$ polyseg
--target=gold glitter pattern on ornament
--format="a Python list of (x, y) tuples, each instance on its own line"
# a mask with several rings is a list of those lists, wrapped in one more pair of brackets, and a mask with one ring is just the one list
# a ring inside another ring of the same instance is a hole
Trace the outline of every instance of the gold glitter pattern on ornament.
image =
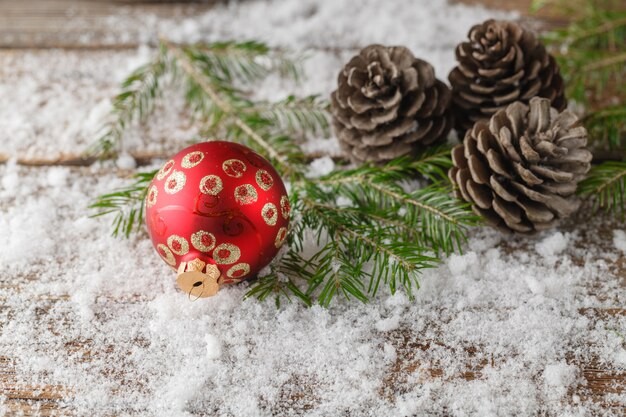
[(240, 279), (242, 278), (250, 272), (250, 265), (246, 263), (240, 263), (235, 265), (228, 270), (226, 274), (229, 278), (234, 279)]
[(273, 185), (274, 181), (271, 175), (266, 171), (261, 169), (257, 171), (256, 176), (256, 181), (259, 186), (259, 187), (265, 191), (269, 190)]
[(181, 167), (189, 169), (192, 168), (198, 165), (204, 158), (204, 153), (200, 151), (194, 151), (184, 156), (181, 163)]
[(240, 258), (241, 254), (240, 249), (236, 245), (225, 243), (226, 244), (221, 244), (216, 247), (213, 252), (213, 258), (217, 264), (231, 264), (235, 262)]
[(215, 246), (216, 241), (215, 237), (212, 233), (202, 230), (192, 233), (191, 240), (192, 244), (194, 248), (202, 252), (208, 252), (212, 250)]
[(282, 215), (285, 220), (289, 219), (291, 210), (289, 200), (287, 196), (283, 195), (280, 200), (281, 212)]
[(275, 239), (275, 244), (276, 248), (279, 248), (283, 245), (285, 240), (287, 236), (287, 228), (285, 227), (281, 227), (278, 232)]
[(257, 201), (258, 197), (256, 189), (250, 184), (244, 184), (236, 187), (234, 191), (234, 195), (236, 200), (239, 204), (244, 205), (255, 203)]
[(244, 162), (240, 160), (236, 159), (230, 159), (223, 162), (222, 168), (227, 175), (231, 177), (238, 178), (242, 177), (247, 168)]
[(176, 235), (171, 235), (167, 240), (168, 247), (172, 250), (172, 252), (179, 256), (187, 254), (189, 251), (189, 245), (187, 240), (183, 237)]
[(161, 180), (167, 176), (171, 171), (174, 165), (174, 160), (168, 160), (158, 172), (156, 176), (157, 180)]
[(152, 207), (156, 203), (158, 194), (158, 190), (156, 186), (152, 185), (149, 190), (146, 199), (146, 207), (148, 208)]
[(219, 176), (213, 175), (207, 175), (201, 179), (199, 187), (201, 192), (205, 194), (216, 195), (220, 193), (223, 189), (223, 185), (222, 181)]
[(174, 194), (182, 190), (184, 186), (186, 181), (186, 177), (184, 173), (180, 171), (174, 170), (172, 174), (166, 179), (164, 187), (166, 193), (170, 194)]
[(272, 226), (276, 225), (278, 217), (278, 211), (276, 207), (273, 203), (266, 203), (262, 209), (262, 216), (266, 224)]
[(173, 254), (169, 248), (163, 244), (158, 244), (157, 247), (157, 251), (161, 257), (165, 260), (165, 262), (172, 266), (176, 266), (176, 261)]

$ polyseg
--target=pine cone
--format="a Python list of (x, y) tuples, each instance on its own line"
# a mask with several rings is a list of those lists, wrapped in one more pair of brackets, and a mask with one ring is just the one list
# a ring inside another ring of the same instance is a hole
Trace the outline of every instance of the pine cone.
[(543, 98), (532, 98), (528, 106), (518, 101), (495, 113), (489, 121), (480, 121), (466, 132), (464, 142), (453, 149), (452, 156), (454, 165), (449, 172), (450, 179), (457, 187), (456, 196), (472, 204), (473, 211), (486, 219), (487, 223), (502, 230), (530, 233), (551, 228), (578, 208), (579, 202), (574, 195), (579, 182), (589, 170), (592, 154), (586, 147), (588, 133), (583, 126), (577, 126), (577, 117), (569, 111), (559, 112), (550, 106), (550, 100)]
[(516, 101), (528, 103), (530, 99), (536, 96), (548, 98), (551, 102), (551, 106), (560, 111), (564, 110), (567, 104), (564, 92), (564, 85), (557, 63), (531, 31), (526, 30), (515, 22), (488, 20), (482, 24), (473, 26), (468, 34), (470, 41), (459, 44), (456, 49), (456, 58), (459, 63), (448, 76), (453, 92), (452, 105), (457, 130), (463, 134), (478, 120), (489, 118), (497, 111)]
[(337, 90), (331, 94), (331, 108), (333, 116), (333, 126), (343, 149), (354, 162), (384, 162), (410, 153), (421, 145), (429, 145), (447, 136), (452, 124), (451, 116), (448, 110), (451, 96), (449, 88), (442, 82), (436, 79), (433, 67), (425, 61), (416, 58), (406, 47), (386, 47), (379, 45), (372, 45), (365, 48), (348, 62), (339, 74)]

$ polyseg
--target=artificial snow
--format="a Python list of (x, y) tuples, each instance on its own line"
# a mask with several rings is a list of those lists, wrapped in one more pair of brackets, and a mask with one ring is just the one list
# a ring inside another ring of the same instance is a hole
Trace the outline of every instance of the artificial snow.
[(382, 319), (378, 321), (375, 325), (375, 327), (377, 330), (382, 332), (387, 331), (395, 330), (399, 327), (400, 323), (400, 317), (398, 316), (393, 316), (391, 317)]
[(537, 253), (542, 256), (548, 258), (553, 257), (560, 254), (567, 248), (569, 237), (561, 232), (555, 232), (547, 237), (546, 237), (535, 245)]
[(565, 396), (569, 387), (577, 381), (577, 367), (573, 365), (570, 365), (562, 361), (557, 363), (547, 365), (543, 373), (544, 383), (549, 394), (551, 396), (558, 399)]
[(335, 168), (335, 163), (332, 158), (328, 156), (323, 157), (314, 159), (309, 165), (309, 169), (307, 173), (307, 177), (312, 178), (323, 176), (328, 174), (332, 172)]
[[(176, 290), (174, 272), (158, 258), (145, 232), (128, 240), (111, 237), (110, 218), (88, 218), (92, 198), (127, 183), (133, 151), (172, 153), (197, 133), (179, 112), (159, 110), (151, 123), (131, 130), (116, 171), (108, 165), (27, 168), (16, 164), (14, 158), (0, 168), (0, 357), (11, 358), (14, 387), (60, 387), (60, 405), (73, 415), (222, 416), (356, 416), (451, 415), (455, 416), (610, 415), (614, 411), (588, 400), (584, 378), (573, 364), (600, 363), (611, 369), (626, 369), (623, 338), (626, 320), (623, 316), (593, 317), (594, 309), (623, 308), (626, 302), (622, 281), (614, 261), (625, 246), (624, 232), (615, 231), (611, 247), (609, 236), (571, 232), (572, 225), (533, 238), (504, 236), (490, 229), (472, 231), (462, 254), (451, 254), (439, 267), (423, 271), (414, 301), (400, 290), (394, 295), (383, 289), (369, 305), (337, 297), (330, 309), (284, 302), (278, 310), (273, 301), (242, 300), (248, 283), (223, 289), (214, 297), (193, 302)], [(360, 1), (338, 0), (274, 0), (262, 2), (231, 2), (178, 24), (148, 16), (140, 29), (149, 41), (159, 31), (177, 40), (258, 38), (311, 55), (305, 66), (309, 77), (299, 86), (272, 77), (255, 92), (261, 97), (280, 98), (290, 93), (327, 95), (334, 87), (340, 66), (369, 42), (408, 45), (418, 56), (431, 61), (442, 80), (454, 63), (453, 46), (465, 37), (470, 26), (491, 17), (507, 17), (502, 13), (435, 0)], [(0, 154), (15, 158), (51, 158), (85, 149), (99, 133), (119, 81), (153, 52), (144, 46), (135, 51), (78, 52), (44, 51), (0, 55)], [(308, 153), (338, 153), (337, 140), (320, 138), (303, 144)], [(310, 166), (311, 176), (323, 175), (333, 168), (332, 160), (323, 156)], [(601, 229), (599, 218), (574, 226), (594, 232)], [(614, 393), (610, 400), (626, 408), (625, 394)], [(9, 410), (0, 391), (0, 415)], [(311, 235), (304, 252), (313, 250), (316, 236)], [(167, 99), (181, 109), (181, 101)]]
[[(248, 284), (222, 289), (214, 298), (193, 302), (175, 289), (174, 274), (155, 254), (145, 234), (130, 240), (111, 238), (108, 219), (87, 219), (85, 208), (92, 197), (122, 182), (116, 175), (89, 168), (30, 168), (2, 165), (0, 178), (17, 173), (23, 185), (10, 194), (0, 190), (3, 212), (0, 238), (11, 243), (1, 252), (0, 277), (11, 277), (0, 289), (4, 305), (0, 343), (0, 355), (15, 358), (17, 385), (47, 384), (68, 387), (64, 402), (76, 415), (139, 414), (159, 416), (204, 414), (214, 409), (217, 414), (242, 416), (289, 415), (323, 416), (344, 413), (351, 415), (534, 415), (543, 410), (552, 415), (580, 410), (587, 415), (599, 412), (596, 404), (584, 402), (574, 405), (574, 392), (584, 393), (584, 380), (570, 362), (587, 363), (596, 358), (609, 367), (625, 369), (620, 338), (611, 329), (625, 329), (625, 318), (613, 317), (600, 324), (580, 312), (581, 307), (608, 308), (626, 303), (619, 279), (611, 274), (602, 251), (572, 234), (559, 264), (528, 262), (528, 238), (508, 239), (518, 250), (506, 251), (496, 230), (473, 231), (465, 255), (451, 255), (441, 267), (423, 272), (414, 301), (401, 292), (391, 296), (385, 289), (368, 305), (338, 298), (332, 308), (308, 308), (296, 302), (277, 309), (272, 301), (242, 300)], [(467, 371), (478, 372), (479, 378), (467, 381), (458, 375)], [(443, 376), (432, 377), (433, 368)], [(617, 401), (626, 404), (626, 398), (618, 396)]]
[(131, 155), (127, 152), (121, 152), (118, 156), (116, 160), (116, 165), (118, 168), (128, 170), (136, 168), (137, 164), (136, 161), (132, 155)]
[(455, 276), (461, 275), (470, 269), (475, 268), (478, 264), (478, 258), (476, 253), (472, 251), (465, 254), (450, 254), (448, 261), (448, 267), (451, 273)]
[(622, 253), (626, 254), (626, 233), (622, 230), (614, 230), (613, 233), (613, 245), (614, 245), (616, 249), (620, 250)]
[(221, 353), (221, 347), (219, 339), (213, 335), (209, 334), (205, 334), (205, 340), (207, 352), (206, 354), (208, 359), (216, 359), (220, 357)]

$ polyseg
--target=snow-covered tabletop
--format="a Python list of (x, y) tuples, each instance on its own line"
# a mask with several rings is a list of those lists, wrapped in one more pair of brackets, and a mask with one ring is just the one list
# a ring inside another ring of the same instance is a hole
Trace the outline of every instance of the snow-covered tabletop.
[[(416, 300), (383, 292), (369, 305), (338, 299), (330, 309), (292, 304), (277, 310), (273, 302), (241, 301), (247, 284), (222, 290), (215, 298), (190, 303), (175, 287), (171, 270), (157, 258), (145, 234), (126, 241), (110, 237), (109, 218), (89, 218), (87, 207), (94, 197), (123, 184), (135, 160), (125, 154), (118, 170), (111, 165), (26, 167), (17, 160), (52, 160), (79, 153), (93, 141), (107, 115), (118, 82), (152, 53), (148, 45), (129, 50), (37, 50), (0, 52), (0, 155), (9, 159), (0, 170), (0, 414), (103, 416), (427, 416), (625, 415), (626, 401), (626, 226), (583, 213), (560, 228), (532, 238), (509, 238), (491, 230), (473, 231), (463, 255), (452, 255), (438, 268), (424, 272)], [(491, 17), (516, 17), (500, 12), (437, 0), (271, 0), (233, 2), (182, 20), (148, 15), (138, 23), (147, 43), (160, 33), (179, 41), (260, 38), (272, 44), (308, 51), (307, 79), (297, 87), (279, 79), (268, 79), (257, 94), (276, 99), (289, 93), (326, 95), (333, 89), (340, 66), (360, 47), (370, 43), (401, 44), (432, 63), (443, 80), (454, 64), (453, 47), (464, 38), (471, 25)], [(178, 112), (160, 109), (153, 125), (136, 128), (125, 141), (128, 153), (173, 153), (196, 134)], [(111, 17), (111, 26), (129, 24), (125, 15)], [(332, 140), (317, 148), (337, 147)]]

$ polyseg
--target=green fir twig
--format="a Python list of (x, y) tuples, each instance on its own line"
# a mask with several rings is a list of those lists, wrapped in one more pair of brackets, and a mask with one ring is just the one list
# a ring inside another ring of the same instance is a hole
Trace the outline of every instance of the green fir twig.
[(134, 175), (134, 182), (128, 186), (107, 194), (101, 195), (88, 207), (98, 211), (91, 217), (97, 217), (110, 214), (113, 215), (113, 230), (112, 234), (115, 236), (122, 235), (128, 238), (133, 231), (140, 231), (143, 225), (144, 213), (144, 201), (147, 194), (148, 185), (158, 170), (148, 172), (138, 173)]
[(623, 138), (626, 133), (626, 104), (618, 104), (620, 105), (609, 106), (587, 114), (582, 120), (583, 123), (587, 128), (591, 137), (597, 142), (608, 144), (612, 149), (616, 148), (623, 147)]
[(626, 105), (624, 101), (626, 97), (626, 33), (626, 11), (620, 2), (607, 0), (583, 0), (576, 4), (563, 0), (534, 0), (533, 8), (537, 9), (549, 3), (556, 6), (573, 19), (567, 27), (546, 32), (542, 37), (555, 55), (565, 80), (568, 98), (586, 106), (588, 112), (582, 121), (590, 132), (592, 141), (595, 146), (603, 146), (613, 150), (626, 148)]
[(593, 200), (595, 210), (602, 209), (615, 215), (619, 215), (623, 222), (625, 213), (626, 201), (626, 161), (608, 161), (599, 165), (592, 167), (586, 179), (579, 184), (579, 194)]
[(103, 127), (103, 132), (96, 142), (86, 152), (91, 156), (96, 156), (102, 158), (111, 158), (116, 156), (120, 149), (125, 132), (135, 121), (144, 121), (153, 112), (157, 98), (161, 95), (163, 86), (167, 81), (167, 74), (171, 69), (170, 62), (164, 48), (160, 46), (152, 61), (138, 68), (121, 83), (121, 92), (113, 98), (112, 109), (112, 120)]

